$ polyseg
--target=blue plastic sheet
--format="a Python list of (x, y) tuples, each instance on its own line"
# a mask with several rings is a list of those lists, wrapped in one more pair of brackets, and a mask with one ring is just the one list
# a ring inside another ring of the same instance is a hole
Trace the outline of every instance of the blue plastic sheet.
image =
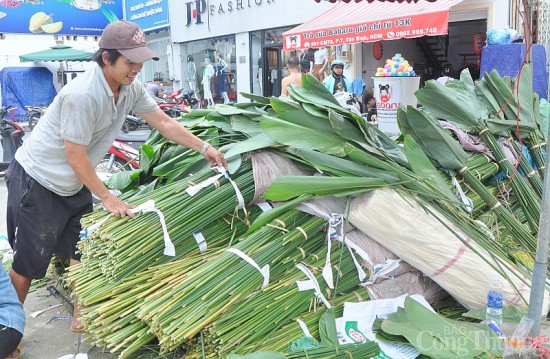
[[(480, 72), (481, 78), (485, 72), (489, 73), (494, 69), (498, 72), (500, 76), (505, 76), (516, 77), (523, 63), (525, 56), (526, 47), (524, 43), (510, 43), (512, 44), (494, 45), (490, 45), (483, 47), (481, 57)], [(546, 56), (544, 46), (539, 44), (533, 44), (532, 49), (533, 85), (533, 91), (538, 93), (540, 98), (547, 98), (548, 84), (548, 73), (546, 67)]]
[(56, 95), (56, 91), (52, 81), (52, 74), (46, 67), (6, 67), (0, 71), (0, 87), (2, 95), (2, 106), (12, 105), (17, 108), (15, 115), (16, 120), (23, 120), (26, 111), (25, 106), (29, 105), (42, 106), (48, 106), (53, 100)]

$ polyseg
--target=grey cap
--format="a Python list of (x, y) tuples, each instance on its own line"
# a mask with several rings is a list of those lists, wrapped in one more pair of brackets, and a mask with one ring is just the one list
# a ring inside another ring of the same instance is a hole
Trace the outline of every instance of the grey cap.
[(159, 57), (154, 54), (147, 46), (145, 42), (145, 35), (139, 26), (133, 22), (121, 20), (109, 24), (104, 30), (99, 43), (99, 48), (110, 50), (117, 50), (124, 56), (131, 61), (137, 63), (142, 63), (150, 59), (158, 61)]

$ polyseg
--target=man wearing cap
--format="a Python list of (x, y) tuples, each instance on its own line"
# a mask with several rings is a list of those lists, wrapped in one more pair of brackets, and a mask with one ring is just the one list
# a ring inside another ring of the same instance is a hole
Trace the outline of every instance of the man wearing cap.
[[(222, 154), (206, 142), (195, 136), (163, 112), (141, 83), (135, 80), (145, 61), (159, 58), (146, 46), (144, 33), (135, 23), (127, 21), (116, 21), (106, 27), (99, 42), (99, 49), (93, 57), (97, 64), (62, 88), (49, 107), (47, 112), (17, 152), (5, 175), (8, 190), (7, 221), (9, 242), (14, 250), (14, 260), (10, 275), (20, 301), (24, 303), (32, 279), (44, 277), (52, 255), (61, 258), (69, 258), (71, 266), (79, 262), (79, 256), (75, 252), (80, 230), (80, 220), (83, 215), (92, 211), (91, 191), (101, 200), (103, 207), (117, 217), (135, 217), (131, 210), (133, 206), (121, 200), (110, 192), (96, 174), (94, 168), (102, 160), (122, 126), (127, 114), (133, 110), (170, 140), (201, 153), (210, 164), (220, 164), (226, 167), (227, 163)], [(76, 305), (71, 326), (72, 331), (82, 331)]]
[(344, 65), (344, 61), (337, 59), (331, 63), (331, 67), (332, 73), (327, 77), (323, 81), (323, 85), (333, 94), (341, 92), (351, 92), (351, 82), (343, 75)]

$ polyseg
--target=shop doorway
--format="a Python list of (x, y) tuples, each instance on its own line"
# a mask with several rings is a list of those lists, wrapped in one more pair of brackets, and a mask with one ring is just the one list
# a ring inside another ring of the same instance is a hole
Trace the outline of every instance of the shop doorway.
[(276, 97), (280, 96), (282, 67), (281, 62), (281, 48), (275, 47), (267, 47), (262, 51), (264, 52), (262, 57), (264, 60), (263, 68), (267, 70), (264, 72), (263, 81), (265, 92), (264, 90), (264, 95), (268, 97), (274, 96)]
[(289, 75), (286, 65), (290, 56), (296, 56), (294, 52), (283, 52), (281, 47), (265, 47), (263, 50), (263, 68), (268, 69), (263, 73), (264, 81), (264, 96), (270, 97), (273, 96), (277, 97), (281, 95), (281, 83), (283, 78)]

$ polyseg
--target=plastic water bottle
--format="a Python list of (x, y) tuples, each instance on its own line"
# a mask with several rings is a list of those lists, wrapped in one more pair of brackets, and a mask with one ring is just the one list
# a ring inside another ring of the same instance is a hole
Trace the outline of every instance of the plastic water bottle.
[(493, 323), (496, 325), (502, 324), (502, 320), (503, 314), (502, 315), (503, 301), (502, 284), (498, 275), (493, 275), (491, 279), (487, 296), (487, 302), (486, 319), (487, 323)]

